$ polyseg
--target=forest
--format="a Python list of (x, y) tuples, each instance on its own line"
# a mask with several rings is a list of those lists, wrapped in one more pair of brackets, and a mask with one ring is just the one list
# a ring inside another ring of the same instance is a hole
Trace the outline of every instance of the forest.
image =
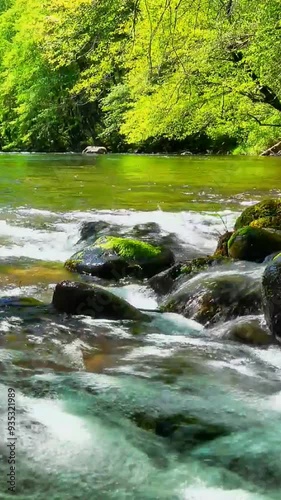
[(5, 151), (79, 151), (88, 144), (104, 145), (112, 152), (169, 152), (257, 154), (280, 140), (281, 114), (281, 74), (280, 69), (281, 39), (281, 12), (279, 0), (12, 0), (2, 0), (0, 6), (0, 150)]

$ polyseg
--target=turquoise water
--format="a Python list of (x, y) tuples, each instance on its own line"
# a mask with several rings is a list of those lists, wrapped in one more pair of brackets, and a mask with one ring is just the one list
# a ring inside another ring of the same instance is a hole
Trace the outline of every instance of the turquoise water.
[[(221, 324), (209, 330), (194, 322), (173, 314), (151, 314), (151, 324), (102, 321), (84, 317), (69, 318), (44, 314), (37, 317), (23, 316), (16, 311), (9, 314), (0, 307), (0, 498), (38, 499), (151, 500), (226, 500), (279, 499), (281, 484), (280, 445), (281, 433), (281, 352), (277, 347), (255, 348), (234, 342), (226, 338), (231, 324)], [(173, 234), (184, 251), (207, 253), (213, 251), (219, 234), (232, 226), (236, 216), (245, 206), (269, 193), (279, 194), (281, 161), (277, 159), (159, 157), (155, 156), (111, 156), (94, 158), (75, 155), (1, 155), (0, 246), (0, 276), (1, 296), (30, 296), (50, 302), (55, 283), (69, 276), (62, 263), (75, 251), (82, 222), (102, 220), (117, 227), (123, 235), (136, 224), (157, 222), (164, 236)], [(7, 490), (8, 459), (7, 400), (9, 386), (16, 391), (16, 493)], [(140, 308), (156, 309), (159, 299), (146, 284), (134, 283), (116, 287), (113, 291)], [(255, 280), (261, 280), (262, 266), (234, 267), (233, 272), (250, 274)]]

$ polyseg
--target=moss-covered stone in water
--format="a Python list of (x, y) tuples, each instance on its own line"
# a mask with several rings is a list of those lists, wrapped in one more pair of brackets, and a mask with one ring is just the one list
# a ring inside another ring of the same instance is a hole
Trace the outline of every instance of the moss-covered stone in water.
[(99, 247), (103, 250), (107, 250), (112, 252), (125, 259), (130, 260), (137, 260), (153, 258), (158, 256), (161, 252), (161, 248), (151, 245), (151, 244), (136, 240), (123, 238), (119, 237), (100, 237), (95, 243), (95, 247)]
[(230, 257), (240, 260), (244, 260), (256, 262), (261, 262), (269, 255), (281, 250), (281, 236), (279, 233), (265, 229), (259, 229), (248, 226), (238, 230), (233, 234), (228, 243), (228, 249)]
[(119, 280), (124, 277), (129, 275), (141, 278), (145, 277), (149, 278), (154, 275), (170, 267), (174, 264), (174, 254), (168, 249), (157, 246), (144, 242), (132, 239), (113, 236), (100, 237), (94, 244), (87, 245), (85, 248), (71, 256), (65, 263), (65, 267), (72, 272), (85, 273), (107, 279)]
[(254, 220), (263, 219), (267, 217), (271, 217), (272, 218), (277, 216), (281, 216), (281, 200), (271, 199), (266, 199), (252, 206), (245, 209), (237, 220), (234, 227), (236, 231), (237, 230), (243, 227), (250, 225)]
[(193, 259), (185, 264), (183, 264), (180, 270), (180, 274), (195, 274), (214, 265), (218, 264), (222, 264), (225, 262), (229, 262), (227, 261), (231, 260), (226, 257), (218, 255), (213, 256), (201, 257)]

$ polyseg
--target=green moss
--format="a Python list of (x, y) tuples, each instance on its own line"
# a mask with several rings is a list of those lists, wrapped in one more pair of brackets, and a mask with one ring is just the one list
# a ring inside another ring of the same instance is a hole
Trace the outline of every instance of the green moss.
[(136, 240), (117, 237), (101, 237), (96, 241), (94, 246), (105, 250), (111, 251), (124, 258), (129, 260), (150, 259), (158, 256), (161, 252), (161, 248), (149, 244), (141, 241)]
[(229, 261), (230, 260), (226, 257), (218, 255), (213, 255), (215, 256), (199, 257), (187, 262), (187, 263), (182, 265), (180, 269), (180, 274), (191, 274), (199, 272), (213, 265)]
[(261, 262), (269, 255), (280, 250), (281, 250), (281, 236), (278, 232), (271, 230), (247, 226), (236, 231), (230, 239), (228, 243), (228, 248), (229, 254), (233, 259), (246, 260), (257, 262)]
[(275, 260), (281, 257), (281, 253), (279, 253), (272, 259)]
[(82, 259), (78, 259), (74, 258), (76, 259), (68, 259), (65, 263), (65, 268), (66, 268), (70, 271), (75, 272), (77, 268), (77, 264), (78, 266), (81, 262), (82, 264)]
[(40, 306), (44, 305), (44, 303), (34, 298), (30, 297), (22, 297), (18, 299), (18, 304), (21, 306), (31, 307), (36, 306)]
[(263, 219), (269, 217), (281, 216), (281, 201), (273, 199), (266, 199), (252, 206), (245, 209), (237, 220), (234, 226), (236, 230), (249, 225), (255, 220), (259, 219)]
[(251, 228), (252, 227), (261, 228), (266, 228), (281, 229), (281, 215), (277, 215), (279, 216), (273, 216), (263, 217), (255, 220), (250, 223)]
[(262, 235), (262, 231), (261, 233), (257, 228), (253, 228), (249, 226), (247, 226), (240, 229), (233, 233), (228, 242), (228, 251), (230, 250), (233, 244), (237, 239), (238, 236), (249, 236), (253, 235), (258, 236), (258, 234)]

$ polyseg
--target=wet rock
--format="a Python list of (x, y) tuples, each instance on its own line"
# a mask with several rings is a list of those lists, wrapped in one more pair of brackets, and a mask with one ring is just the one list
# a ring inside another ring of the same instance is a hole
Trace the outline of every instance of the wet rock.
[(271, 332), (278, 341), (281, 342), (281, 256), (279, 253), (275, 258), (268, 263), (265, 269), (262, 280), (262, 288), (263, 306), (266, 322)]
[(161, 228), (158, 224), (153, 222), (148, 222), (150, 223), (145, 223), (136, 225), (130, 230), (126, 233), (126, 237), (137, 239), (144, 241), (153, 245), (160, 246), (169, 250), (172, 251), (175, 257), (176, 261), (183, 259), (190, 258), (200, 255), (200, 251), (196, 248), (181, 242), (175, 233), (171, 233), (163, 234)]
[(66, 261), (65, 267), (72, 272), (84, 273), (103, 278), (118, 280), (126, 276), (134, 276), (139, 278), (150, 277), (174, 264), (174, 258), (173, 254), (170, 250), (157, 247), (141, 241), (118, 237), (110, 237), (99, 238), (94, 244), (87, 246), (80, 251), (75, 253), (71, 258)]
[(84, 241), (91, 240), (92, 242), (99, 238), (102, 235), (104, 235), (110, 232), (112, 233), (112, 226), (109, 224), (103, 221), (88, 221), (90, 222), (85, 222), (81, 224), (80, 229), (80, 239), (78, 243), (80, 243)]
[(227, 232), (220, 236), (219, 240), (218, 241), (217, 247), (214, 254), (216, 256), (220, 256), (227, 257), (229, 256), (228, 251), (228, 242), (232, 235), (233, 235), (233, 231), (227, 231)]
[(82, 154), (105, 154), (107, 153), (107, 149), (105, 147), (99, 146), (87, 146), (82, 152)]
[(231, 258), (255, 262), (263, 262), (266, 257), (271, 254), (280, 250), (281, 252), (281, 233), (271, 230), (255, 228), (248, 226), (236, 231), (232, 236), (228, 242), (228, 251)]
[(161, 437), (169, 440), (177, 451), (184, 451), (200, 444), (214, 440), (227, 434), (228, 433), (226, 428), (222, 426), (214, 424), (211, 424), (194, 416), (189, 416), (185, 414), (179, 414), (165, 415), (140, 413), (133, 413), (132, 419), (138, 427), (148, 432), (152, 432)]
[(38, 300), (31, 297), (12, 296), (8, 297), (4, 297), (0, 298), (0, 316), (18, 316), (26, 320), (31, 320), (34, 318), (38, 319), (41, 315), (49, 311), (49, 306)]
[(264, 259), (263, 264), (266, 264), (272, 261), (273, 259), (274, 261), (274, 258), (280, 255), (281, 255), (279, 251), (277, 252), (275, 252), (269, 255)]
[[(239, 217), (236, 221), (234, 228), (237, 230), (249, 225), (254, 221), (260, 219), (264, 219), (266, 216), (271, 218), (277, 216), (281, 216), (281, 201), (274, 199), (266, 199), (252, 206), (246, 208)], [(264, 227), (273, 227), (271, 226), (261, 226)]]
[(224, 264), (231, 261), (231, 260), (219, 255), (215, 255), (213, 256), (199, 257), (188, 261), (179, 263), (149, 279), (149, 284), (154, 291), (160, 295), (165, 295), (177, 287), (189, 277), (191, 278), (202, 271), (212, 268), (215, 266)]
[(211, 325), (222, 321), (226, 321), (241, 316), (249, 314), (256, 314), (261, 311), (261, 291), (260, 284), (254, 279), (244, 275), (238, 274), (234, 275), (199, 276), (189, 281), (183, 285), (175, 292), (171, 294), (161, 307), (161, 310), (165, 312), (174, 312), (195, 320), (204, 325)]
[(148, 282), (151, 287), (154, 291), (160, 295), (165, 295), (171, 292), (175, 285), (175, 281), (181, 274), (182, 264), (175, 264), (175, 265), (166, 270), (163, 271), (150, 278)]
[(67, 281), (63, 281), (56, 286), (53, 296), (52, 304), (58, 312), (74, 315), (83, 315), (90, 316), (97, 319), (122, 320), (147, 320), (150, 318), (141, 312), (126, 301), (116, 296), (109, 291), (96, 285), (89, 285), (84, 283)]
[(255, 318), (249, 319), (244, 319), (240, 318), (237, 322), (233, 322), (228, 332), (230, 338), (239, 341), (243, 343), (255, 345), (260, 346), (267, 346), (274, 343), (273, 341), (274, 339), (266, 329), (262, 327), (259, 320)]
[(144, 223), (135, 225), (130, 232), (130, 235), (135, 238), (150, 242), (154, 241), (154, 243), (157, 239), (161, 238), (161, 229), (159, 225), (157, 223), (153, 222), (148, 222), (150, 223)]

